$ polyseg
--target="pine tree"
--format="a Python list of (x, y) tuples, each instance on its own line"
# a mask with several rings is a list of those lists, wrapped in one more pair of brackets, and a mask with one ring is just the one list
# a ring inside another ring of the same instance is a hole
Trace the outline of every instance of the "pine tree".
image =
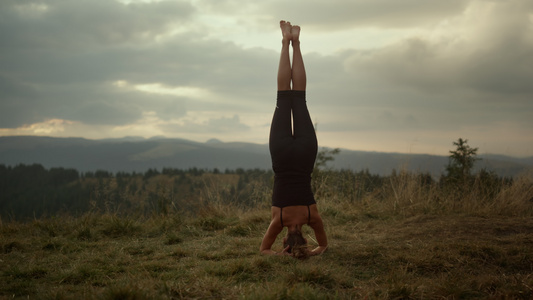
[(475, 162), (480, 159), (476, 157), (478, 148), (472, 148), (467, 144), (468, 140), (460, 138), (455, 142), (452, 143), (457, 147), (456, 150), (450, 151), (449, 162), (448, 166), (446, 168), (447, 173), (446, 177), (448, 181), (458, 183), (462, 183), (466, 184), (471, 176), (471, 172), (473, 168), (475, 163)]

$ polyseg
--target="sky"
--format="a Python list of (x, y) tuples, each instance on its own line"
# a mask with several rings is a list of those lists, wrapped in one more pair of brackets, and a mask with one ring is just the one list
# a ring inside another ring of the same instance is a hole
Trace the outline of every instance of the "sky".
[(320, 146), (353, 150), (447, 155), (458, 138), (467, 139), (470, 146), (479, 148), (478, 154), (500, 154), (520, 157), (533, 156), (533, 1), (529, 0), (338, 0), (246, 1), (224, 0), (141, 1), (129, 0), (1, 0), (0, 5), (0, 136), (31, 135), (96, 139), (128, 136), (182, 138), (202, 142), (215, 138), (225, 142), (237, 141), (266, 144), (276, 96), (276, 76), (281, 44), (280, 19), (301, 26), (301, 44), (307, 75), (307, 104), (316, 127)]

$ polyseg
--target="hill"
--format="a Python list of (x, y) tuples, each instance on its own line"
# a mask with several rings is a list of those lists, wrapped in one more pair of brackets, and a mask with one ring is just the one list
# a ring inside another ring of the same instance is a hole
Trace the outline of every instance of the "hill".
[[(150, 168), (162, 169), (167, 168), (187, 169), (195, 167), (205, 169), (271, 169), (268, 145), (238, 142), (225, 143), (215, 139), (202, 143), (181, 139), (124, 137), (120, 139), (112, 139), (92, 140), (80, 138), (63, 138), (24, 136), (14, 136), (12, 137), (0, 137), (0, 164), (10, 165), (39, 163), (47, 168), (54, 167), (74, 168), (82, 172), (101, 170), (113, 172), (143, 172)], [(388, 175), (394, 170), (404, 169), (441, 176), (449, 159), (445, 156), (355, 151), (342, 149), (330, 166), (335, 169), (359, 170), (368, 169), (371, 174)], [(525, 158), (517, 158), (499, 155), (480, 155), (481, 161), (477, 163), (477, 168), (485, 168), (493, 171), (502, 176), (515, 176), (533, 168), (533, 157)]]

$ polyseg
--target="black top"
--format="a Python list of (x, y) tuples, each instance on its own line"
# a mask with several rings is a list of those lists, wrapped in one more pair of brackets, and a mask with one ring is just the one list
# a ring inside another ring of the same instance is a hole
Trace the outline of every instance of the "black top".
[(274, 206), (282, 208), (287, 206), (304, 205), (311, 205), (316, 203), (311, 187), (311, 176), (302, 174), (276, 174), (275, 176), (272, 199), (272, 206)]

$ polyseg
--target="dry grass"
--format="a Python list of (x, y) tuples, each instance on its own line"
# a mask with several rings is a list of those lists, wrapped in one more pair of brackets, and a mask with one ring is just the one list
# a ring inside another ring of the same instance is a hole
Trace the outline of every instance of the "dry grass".
[[(533, 181), (525, 177), (502, 189), (489, 200), (477, 190), (464, 194), (460, 201), (433, 186), (423, 186), (414, 175), (400, 174), (381, 188), (358, 198), (338, 196), (332, 191), (322, 193), (329, 196), (318, 199), (331, 248), (321, 256), (302, 261), (284, 257), (266, 257), (258, 254), (259, 244), (269, 222), (270, 212), (267, 198), (257, 208), (247, 208), (226, 202), (217, 195), (217, 187), (210, 183), (199, 197), (203, 203), (195, 215), (174, 213), (141, 218), (104, 214), (89, 213), (79, 218), (64, 217), (38, 220), (29, 223), (3, 222), (0, 227), (0, 294), (3, 298), (106, 299), (200, 299), (213, 298), (239, 299), (532, 299), (533, 293)], [(312, 238), (312, 232), (308, 229), (303, 233)], [(282, 247), (279, 240), (274, 246)]]

